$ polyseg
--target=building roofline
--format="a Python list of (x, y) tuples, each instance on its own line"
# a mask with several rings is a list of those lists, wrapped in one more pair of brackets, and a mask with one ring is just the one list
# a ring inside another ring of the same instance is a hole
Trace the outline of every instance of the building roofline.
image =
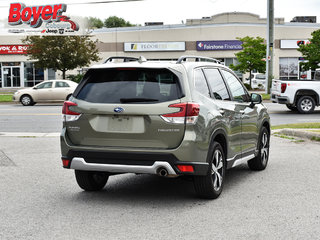
[[(163, 30), (178, 29), (190, 29), (194, 28), (213, 27), (219, 27), (223, 26), (230, 27), (239, 27), (244, 26), (242, 27), (251, 26), (268, 26), (264, 23), (219, 23), (217, 24), (207, 24), (193, 25), (179, 24), (167, 25), (145, 26), (130, 27), (114, 28), (105, 28), (97, 29), (92, 32), (93, 35), (104, 33), (125, 32), (147, 31)], [(312, 28), (320, 28), (320, 23), (306, 23), (290, 22), (286, 22), (288, 23), (280, 24), (275, 24), (275, 28), (282, 27), (291, 27)]]

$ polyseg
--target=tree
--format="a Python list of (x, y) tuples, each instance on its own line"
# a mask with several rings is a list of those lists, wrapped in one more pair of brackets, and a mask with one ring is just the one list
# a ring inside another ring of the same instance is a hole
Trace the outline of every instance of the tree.
[(39, 68), (51, 68), (55, 70), (60, 70), (63, 74), (63, 80), (66, 76), (65, 74), (67, 70), (71, 70), (80, 67), (88, 66), (91, 61), (99, 61), (98, 50), (96, 47), (96, 42), (92, 41), (89, 36), (27, 36), (22, 42), (29, 46), (26, 56), (27, 54), (29, 56), (29, 60), (36, 60), (35, 66)]
[(249, 78), (250, 80), (250, 87), (251, 85), (251, 73), (254, 69), (258, 71), (259, 72), (264, 73), (266, 70), (266, 62), (262, 59), (266, 57), (266, 45), (262, 42), (264, 42), (264, 38), (258, 37), (255, 38), (247, 36), (243, 38), (237, 38), (237, 39), (243, 42), (242, 43), (243, 50), (235, 54), (239, 63), (238, 65), (232, 65), (231, 63), (230, 67), (234, 70), (238, 70), (243, 73), (249, 72), (250, 74)]
[(89, 17), (88, 20), (89, 27), (90, 29), (97, 28), (102, 28), (104, 25), (103, 21), (101, 19), (94, 17)]
[(305, 60), (308, 60), (305, 62), (301, 62), (302, 70), (307, 71), (310, 69), (312, 70), (312, 75), (314, 75), (314, 73), (315, 69), (319, 68), (320, 58), (320, 30), (317, 30), (311, 33), (312, 37), (313, 38), (309, 39), (310, 43), (306, 44), (300, 44), (298, 49), (297, 50), (301, 52)]
[(109, 18), (105, 19), (104, 24), (105, 27), (110, 28), (123, 27), (127, 27), (136, 26), (130, 23), (131, 22), (126, 21), (122, 18), (120, 18), (116, 16), (110, 16)]

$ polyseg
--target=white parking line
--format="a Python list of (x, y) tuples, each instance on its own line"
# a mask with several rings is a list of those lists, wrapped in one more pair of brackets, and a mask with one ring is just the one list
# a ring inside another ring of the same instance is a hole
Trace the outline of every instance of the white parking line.
[(0, 132), (0, 137), (58, 137), (60, 136), (60, 132), (48, 133), (38, 133), (20, 132)]

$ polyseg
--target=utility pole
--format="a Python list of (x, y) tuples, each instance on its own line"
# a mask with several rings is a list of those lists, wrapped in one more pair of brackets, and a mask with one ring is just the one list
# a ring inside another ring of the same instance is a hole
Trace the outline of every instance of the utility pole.
[(266, 93), (269, 94), (272, 81), (273, 73), (273, 58), (274, 38), (274, 0), (267, 0), (267, 46), (266, 53), (267, 51), (266, 62), (266, 89)]

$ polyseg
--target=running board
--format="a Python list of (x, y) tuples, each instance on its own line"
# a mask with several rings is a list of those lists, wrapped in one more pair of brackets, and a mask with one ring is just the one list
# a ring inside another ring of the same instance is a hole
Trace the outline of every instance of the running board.
[[(243, 158), (238, 159), (234, 161), (231, 167), (234, 167), (246, 162), (249, 160), (253, 159), (255, 156), (256, 155), (252, 154)], [(233, 161), (234, 158), (230, 159), (227, 159), (227, 162)]]

